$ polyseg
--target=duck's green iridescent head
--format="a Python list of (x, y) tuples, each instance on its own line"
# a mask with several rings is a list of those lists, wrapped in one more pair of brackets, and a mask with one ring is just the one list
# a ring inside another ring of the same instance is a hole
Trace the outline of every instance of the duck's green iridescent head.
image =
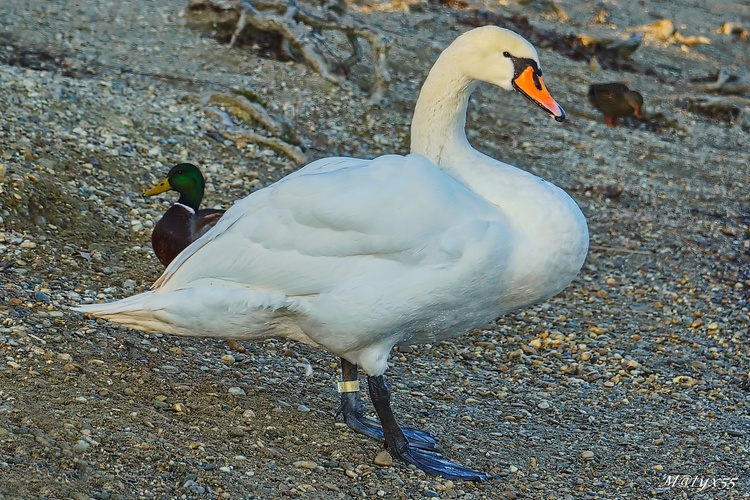
[(198, 210), (204, 194), (205, 182), (203, 175), (195, 165), (187, 163), (181, 163), (171, 168), (166, 178), (162, 180), (159, 184), (145, 192), (143, 196), (150, 196), (171, 190), (179, 192), (181, 196), (177, 202), (190, 207), (196, 211)]

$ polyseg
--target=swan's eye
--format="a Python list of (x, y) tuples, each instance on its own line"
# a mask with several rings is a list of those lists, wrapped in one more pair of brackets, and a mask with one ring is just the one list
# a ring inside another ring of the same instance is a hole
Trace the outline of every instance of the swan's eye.
[(511, 56), (509, 52), (508, 51), (504, 51), (503, 54), (503, 56), (507, 58), (511, 58)]

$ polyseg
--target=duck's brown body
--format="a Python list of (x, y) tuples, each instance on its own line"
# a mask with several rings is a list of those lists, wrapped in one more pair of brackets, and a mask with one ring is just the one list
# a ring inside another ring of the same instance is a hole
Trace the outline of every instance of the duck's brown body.
[(593, 84), (589, 87), (588, 98), (592, 105), (598, 110), (604, 114), (605, 122), (610, 126), (615, 128), (618, 124), (620, 119), (628, 116), (635, 115), (639, 120), (642, 117), (641, 110), (643, 103), (643, 99), (640, 93), (630, 90), (625, 84), (619, 83), (606, 83), (604, 84)]
[(201, 209), (196, 213), (190, 207), (177, 203), (172, 206), (156, 224), (152, 233), (152, 245), (157, 258), (165, 267), (185, 248), (216, 224), (223, 214), (225, 210), (213, 209)]

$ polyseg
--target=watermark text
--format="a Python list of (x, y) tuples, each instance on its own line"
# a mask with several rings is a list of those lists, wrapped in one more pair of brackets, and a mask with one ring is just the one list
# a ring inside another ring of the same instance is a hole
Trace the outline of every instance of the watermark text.
[(701, 476), (686, 474), (670, 475), (665, 476), (663, 487), (687, 488), (694, 489), (698, 491), (702, 491), (708, 489), (717, 489), (726, 490), (735, 488), (738, 485), (739, 477), (723, 477)]

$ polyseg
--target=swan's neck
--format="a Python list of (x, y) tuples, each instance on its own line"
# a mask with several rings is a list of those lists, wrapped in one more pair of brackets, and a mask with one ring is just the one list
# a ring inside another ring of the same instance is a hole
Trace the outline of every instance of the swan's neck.
[(435, 64), (422, 87), (413, 118), (411, 132), (411, 152), (425, 156), (447, 173), (479, 195), (497, 205), (508, 203), (508, 195), (512, 197), (520, 185), (528, 185), (529, 190), (537, 186), (540, 180), (535, 176), (513, 166), (491, 158), (474, 149), (468, 141), (465, 130), (468, 101), (478, 82), (462, 73), (456, 55), (444, 53)]
[(468, 142), (465, 132), (466, 116), (469, 97), (478, 84), (457, 70), (444, 53), (434, 65), (423, 85), (415, 109), (411, 131), (411, 152), (423, 155), (439, 165), (449, 152), (462, 151), (474, 151)]

